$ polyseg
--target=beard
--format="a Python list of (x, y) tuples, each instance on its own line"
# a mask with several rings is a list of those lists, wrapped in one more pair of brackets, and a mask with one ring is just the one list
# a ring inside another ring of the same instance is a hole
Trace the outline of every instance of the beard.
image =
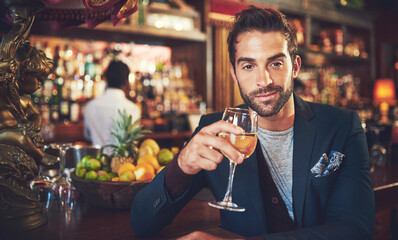
[[(241, 96), (245, 103), (252, 109), (258, 113), (262, 117), (268, 117), (276, 115), (283, 107), (289, 99), (293, 92), (293, 79), (292, 77), (290, 86), (285, 91), (281, 86), (271, 85), (264, 88), (260, 88), (247, 94), (243, 92), (240, 86), (239, 81), (238, 83)], [(257, 101), (256, 96), (260, 94), (265, 94), (270, 92), (275, 92), (279, 93), (279, 97), (275, 99), (267, 101)]]

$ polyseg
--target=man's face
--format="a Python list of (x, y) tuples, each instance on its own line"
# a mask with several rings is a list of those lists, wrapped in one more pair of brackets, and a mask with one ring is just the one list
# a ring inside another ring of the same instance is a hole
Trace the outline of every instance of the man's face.
[(280, 111), (291, 96), (293, 91), (293, 79), (298, 75), (301, 62), (300, 58), (297, 56), (293, 63), (290, 55), (288, 51), (288, 46), (284, 35), (279, 32), (267, 32), (251, 31), (240, 34), (237, 39), (235, 62), (235, 73), (232, 64), (230, 68), (233, 78), (239, 85), (241, 95), (243, 99), (250, 108), (257, 112), (261, 117), (267, 117), (275, 115)]

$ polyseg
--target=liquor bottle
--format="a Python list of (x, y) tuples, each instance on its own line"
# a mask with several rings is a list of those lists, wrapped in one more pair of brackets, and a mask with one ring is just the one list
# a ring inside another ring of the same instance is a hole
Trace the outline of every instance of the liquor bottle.
[(74, 101), (73, 100), (70, 104), (70, 121), (73, 122), (78, 122), (82, 119), (81, 114), (81, 106), (78, 102)]
[(70, 121), (70, 110), (69, 101), (66, 99), (62, 99), (59, 104), (59, 120), (62, 122), (66, 122)]
[(69, 121), (69, 104), (67, 98), (68, 98), (68, 94), (67, 89), (65, 86), (65, 78), (66, 74), (64, 58), (64, 52), (61, 48), (60, 46), (56, 46), (56, 53), (54, 60), (56, 62), (55, 71), (54, 70), (55, 76), (55, 81), (58, 87), (57, 90), (59, 95), (58, 112), (58, 117), (60, 122), (65, 122)]
[(89, 79), (94, 79), (96, 74), (96, 67), (94, 62), (94, 56), (91, 54), (87, 54), (85, 58), (85, 74), (89, 76), (91, 78)]
[(59, 120), (59, 104), (61, 99), (62, 91), (62, 85), (60, 84), (59, 83), (58, 79), (56, 79), (55, 74), (51, 74), (53, 83), (52, 88), (51, 95), (49, 100), (50, 116), (50, 121), (53, 123), (57, 123)]

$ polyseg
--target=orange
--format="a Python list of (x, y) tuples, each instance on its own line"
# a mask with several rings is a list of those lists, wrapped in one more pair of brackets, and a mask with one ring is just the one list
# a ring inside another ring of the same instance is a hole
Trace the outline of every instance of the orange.
[(125, 163), (119, 167), (118, 171), (118, 175), (120, 178), (121, 173), (125, 171), (128, 171), (133, 172), (135, 168), (135, 166), (131, 163)]
[(140, 156), (137, 161), (137, 164), (142, 163), (147, 163), (151, 165), (152, 165), (152, 166), (156, 171), (160, 166), (158, 160), (155, 156), (149, 155), (142, 155), (144, 156)]
[(136, 165), (134, 172), (137, 181), (151, 181), (155, 175), (155, 171), (151, 164), (145, 163), (140, 163)]
[(171, 153), (172, 151), (173, 155), (176, 155), (179, 151), (180, 150), (179, 147), (171, 147)]
[(112, 177), (111, 181), (120, 181), (120, 178), (118, 177)]

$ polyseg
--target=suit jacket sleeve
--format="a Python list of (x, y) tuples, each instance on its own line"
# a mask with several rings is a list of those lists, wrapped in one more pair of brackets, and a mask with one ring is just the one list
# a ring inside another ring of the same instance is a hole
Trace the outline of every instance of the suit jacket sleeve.
[[(346, 156), (339, 170), (332, 173), (332, 175), (325, 179), (320, 178), (319, 181), (330, 181), (332, 177), (336, 179), (325, 202), (327, 203), (324, 224), (316, 226), (307, 227), (305, 226), (299, 230), (285, 233), (270, 234), (264, 238), (268, 239), (339, 239), (359, 239), (373, 239), (374, 230), (375, 208), (373, 188), (371, 184), (369, 172), (369, 160), (367, 144), (365, 135), (360, 123), (358, 116), (355, 112), (351, 112), (351, 119), (346, 136), (343, 141), (342, 137), (339, 142), (342, 146), (342, 150)], [(312, 211), (309, 209), (304, 209), (304, 211)], [(317, 209), (315, 205), (311, 207)]]
[[(203, 172), (200, 172), (190, 178), (181, 175), (181, 181), (185, 181), (189, 180), (190, 184), (182, 184), (179, 186), (188, 186), (186, 190), (179, 196), (177, 198), (169, 193), (165, 183), (165, 174), (167, 171), (168, 165), (164, 170), (157, 174), (150, 184), (143, 189), (135, 196), (130, 217), (130, 223), (135, 235), (141, 237), (147, 237), (154, 236), (170, 223), (179, 212), (204, 186), (204, 179)], [(202, 117), (198, 127), (187, 142), (204, 126), (212, 123), (205, 119), (212, 119)], [(178, 180), (175, 178), (174, 182)]]

